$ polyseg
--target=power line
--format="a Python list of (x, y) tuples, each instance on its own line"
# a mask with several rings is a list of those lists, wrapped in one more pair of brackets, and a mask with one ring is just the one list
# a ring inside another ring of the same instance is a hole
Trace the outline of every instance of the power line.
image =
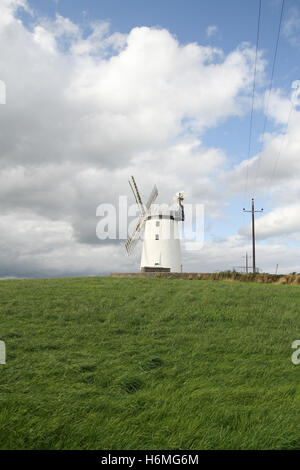
[(268, 96), (266, 104), (264, 111), (265, 117), (264, 121), (263, 132), (260, 150), (258, 156), (256, 172), (255, 176), (254, 185), (253, 195), (255, 195), (257, 178), (259, 170), (261, 158), (260, 158), (264, 144), (266, 127), (267, 127), (268, 117), (268, 111), (270, 98), (273, 86), (273, 81), (276, 62), (279, 42), (283, 15), (285, 0), (282, 0), (281, 12), (280, 13), (279, 25), (278, 29), (275, 49), (272, 68), (271, 77)]
[(284, 142), (285, 143), (289, 126), (294, 107), (292, 102), (287, 123), (281, 140), (281, 144), (277, 155), (275, 160), (273, 170), (271, 175), (270, 180), (268, 187), (272, 188), (271, 187), (277, 168), (279, 159), (281, 159), (280, 158), (282, 151)]
[(261, 0), (259, 2), (258, 22), (257, 29), (256, 50), (255, 57), (254, 70), (253, 85), (252, 98), (252, 102), (250, 118), (249, 142), (248, 145), (248, 157), (249, 159), (251, 148), (252, 133), (253, 121), (254, 99), (255, 97), (256, 80), (257, 62), (258, 49), (259, 39), (260, 26), (261, 8)]
[(300, 86), (300, 81), (298, 80), (293, 82), (292, 87), (293, 88), (295, 88), (295, 92), (293, 93), (292, 94), (290, 102), (290, 109), (287, 122), (281, 139), (281, 143), (276, 158), (275, 158), (273, 170), (270, 179), (268, 187), (271, 188), (272, 183), (276, 172), (277, 170), (279, 160), (285, 143), (286, 143), (287, 135), (292, 115), (294, 110), (295, 102), (294, 102), (296, 99), (298, 95), (298, 91)]
[[(251, 149), (252, 136), (253, 126), (253, 118), (254, 104), (255, 94), (256, 82), (257, 62), (258, 48), (259, 42), (260, 26), (261, 10), (262, 0), (259, 0), (258, 17), (257, 25), (256, 48), (255, 56), (254, 69), (253, 81), (252, 100), (251, 110), (250, 117), (250, 122), (249, 135), (248, 148), (247, 161), (249, 160)], [(246, 171), (246, 180), (244, 194), (244, 201), (246, 196), (248, 183), (248, 164), (247, 162)]]

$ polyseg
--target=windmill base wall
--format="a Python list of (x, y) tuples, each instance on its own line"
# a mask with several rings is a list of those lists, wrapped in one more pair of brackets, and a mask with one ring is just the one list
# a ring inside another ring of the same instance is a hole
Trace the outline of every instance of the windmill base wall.
[(141, 267), (141, 273), (158, 272), (163, 272), (168, 273), (170, 272), (170, 268), (156, 267)]

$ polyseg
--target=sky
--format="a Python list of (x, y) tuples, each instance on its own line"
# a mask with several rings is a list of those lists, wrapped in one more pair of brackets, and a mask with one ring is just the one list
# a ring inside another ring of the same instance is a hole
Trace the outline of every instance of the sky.
[[(257, 56), (256, 47), (259, 0), (189, 0), (183, 1), (91, 0), (0, 0), (0, 82), (6, 86), (6, 103), (0, 105), (0, 277), (43, 277), (109, 274), (114, 271), (139, 271), (141, 245), (132, 257), (127, 257), (123, 240), (99, 240), (96, 235), (98, 204), (118, 204), (119, 196), (126, 195), (133, 204), (128, 181), (133, 174), (145, 199), (155, 183), (159, 192), (159, 202), (171, 202), (174, 194), (183, 188), (187, 194), (186, 203), (203, 204), (205, 216), (204, 244), (200, 251), (188, 251), (182, 243), (184, 271), (214, 272), (244, 265), (246, 252), (251, 256), (251, 237), (250, 214), (244, 214), (242, 208), (250, 209), (252, 196), (258, 209), (264, 208), (264, 212), (256, 215), (257, 265), (261, 271), (283, 273), (300, 272), (299, 230), (300, 226), (300, 112), (297, 82), (300, 78), (300, 3), (296, 0), (285, 0), (271, 93), (270, 85), (282, 0), (262, 0)], [(255, 93), (252, 101), (255, 61), (256, 65)], [(249, 139), (252, 102), (253, 113), (250, 147)]]

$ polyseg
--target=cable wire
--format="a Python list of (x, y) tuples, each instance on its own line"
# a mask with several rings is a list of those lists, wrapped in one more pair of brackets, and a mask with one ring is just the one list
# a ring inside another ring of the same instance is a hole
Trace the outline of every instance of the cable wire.
[(283, 16), (285, 0), (282, 0), (282, 3), (278, 29), (275, 49), (272, 68), (271, 77), (268, 96), (266, 104), (264, 111), (265, 116), (261, 143), (260, 150), (258, 154), (257, 166), (255, 176), (254, 184), (253, 197), (255, 196), (256, 188), (256, 184), (259, 171), (262, 150), (264, 145), (265, 138), (265, 134), (268, 120), (268, 111), (271, 93), (272, 92), (274, 75), (276, 62), (277, 58), (278, 48), (281, 30)]
[(278, 163), (284, 147), (284, 143), (285, 145), (287, 141), (287, 135), (290, 123), (295, 107), (295, 102), (297, 98), (299, 91), (299, 83), (294, 93), (293, 93), (291, 98), (290, 109), (287, 122), (284, 131), (282, 135), (281, 142), (279, 149), (279, 150), (275, 159), (273, 169), (268, 186), (271, 190), (271, 186), (278, 167)]

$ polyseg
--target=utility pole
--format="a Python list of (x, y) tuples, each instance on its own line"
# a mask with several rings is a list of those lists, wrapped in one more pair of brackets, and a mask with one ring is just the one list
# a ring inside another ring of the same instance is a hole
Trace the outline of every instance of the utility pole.
[(247, 251), (245, 256), (246, 260), (246, 273), (247, 275), (249, 271), (248, 260), (248, 255)]
[(250, 273), (249, 272), (249, 258), (252, 258), (250, 257), (252, 256), (249, 257), (247, 251), (245, 256), (242, 257), (246, 259), (246, 265), (244, 269), (245, 269), (246, 274)]
[(255, 254), (255, 213), (258, 212), (258, 213), (263, 212), (263, 208), (260, 210), (255, 210), (254, 204), (254, 200), (252, 197), (252, 207), (251, 211), (243, 209), (244, 212), (251, 212), (252, 216), (252, 253), (253, 269), (253, 273), (257, 272), (256, 271), (256, 266), (255, 261), (256, 263)]

